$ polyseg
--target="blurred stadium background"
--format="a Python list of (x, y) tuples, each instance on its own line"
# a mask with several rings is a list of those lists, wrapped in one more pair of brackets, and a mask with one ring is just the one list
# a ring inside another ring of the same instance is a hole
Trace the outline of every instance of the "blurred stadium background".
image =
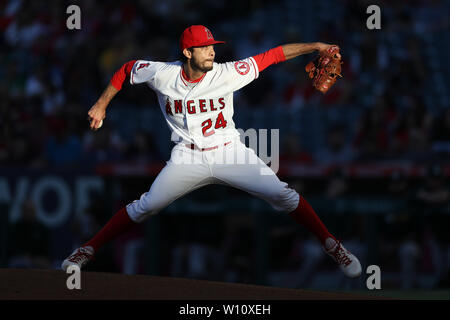
[[(339, 44), (344, 60), (344, 78), (325, 96), (313, 90), (303, 67), (314, 56), (308, 55), (274, 66), (263, 72), (259, 79), (235, 94), (235, 122), (238, 129), (280, 129), (280, 177), (296, 187), (297, 191), (308, 199), (332, 232), (360, 257), (364, 271), (368, 265), (379, 265), (382, 273), (382, 288), (409, 290), (450, 288), (450, 201), (448, 179), (450, 172), (450, 108), (447, 58), (450, 54), (449, 0), (380, 1), (321, 0), (185, 1), (33, 1), (8, 0), (0, 2), (0, 265), (4, 268), (43, 268), (58, 269), (63, 258), (99, 230), (115, 211), (148, 190), (154, 178), (169, 158), (172, 146), (169, 133), (153, 93), (147, 87), (126, 85), (109, 107), (104, 126), (95, 133), (88, 130), (87, 112), (102, 92), (115, 70), (125, 62), (136, 58), (161, 61), (178, 60), (178, 37), (189, 24), (204, 24), (212, 30), (215, 38), (227, 41), (226, 45), (216, 47), (218, 63), (257, 54), (282, 43), (318, 41)], [(275, 213), (267, 204), (238, 190), (210, 185), (175, 202), (164, 211), (104, 248), (87, 270), (191, 278), (297, 288), (365, 290), (366, 276), (347, 281), (307, 231), (292, 223), (289, 217)], [(382, 13), (381, 30), (368, 30), (366, 9), (369, 4), (379, 4)], [(66, 8), (73, 3), (81, 7), (81, 30), (68, 30)]]

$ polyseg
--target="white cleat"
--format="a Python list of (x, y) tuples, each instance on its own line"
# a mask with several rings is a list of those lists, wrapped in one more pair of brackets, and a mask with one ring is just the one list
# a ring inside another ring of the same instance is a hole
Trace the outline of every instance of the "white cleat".
[(346, 276), (351, 278), (355, 278), (360, 276), (362, 271), (361, 265), (358, 259), (341, 244), (340, 241), (337, 241), (332, 238), (326, 238), (325, 245), (324, 249), (326, 253), (332, 257)]
[(86, 265), (94, 256), (94, 250), (91, 246), (87, 246), (85, 247), (81, 247), (74, 250), (72, 254), (64, 260), (61, 266), (61, 267), (65, 272), (69, 266), (73, 265), (77, 265), (80, 269)]

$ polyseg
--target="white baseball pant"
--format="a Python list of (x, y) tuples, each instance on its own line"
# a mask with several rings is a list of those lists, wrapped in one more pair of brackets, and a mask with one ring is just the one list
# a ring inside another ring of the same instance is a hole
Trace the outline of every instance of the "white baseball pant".
[(290, 213), (298, 207), (299, 195), (294, 189), (288, 187), (287, 183), (281, 181), (277, 176), (256, 154), (253, 149), (249, 148), (237, 138), (226, 145), (220, 145), (216, 149), (205, 151), (190, 148), (183, 143), (179, 143), (173, 147), (170, 159), (151, 185), (150, 190), (142, 194), (139, 200), (134, 201), (126, 206), (127, 211), (131, 219), (138, 223), (157, 213), (179, 198), (194, 190), (210, 184), (222, 184), (237, 188), (266, 201), (277, 211)]

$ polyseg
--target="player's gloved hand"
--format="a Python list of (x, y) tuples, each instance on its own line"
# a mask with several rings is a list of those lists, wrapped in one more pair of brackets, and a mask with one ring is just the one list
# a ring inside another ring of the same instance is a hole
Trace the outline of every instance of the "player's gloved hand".
[(341, 72), (341, 63), (342, 65), (340, 50), (337, 45), (330, 45), (323, 43), (317, 43), (317, 48), (320, 55), (306, 65), (305, 69), (311, 79), (313, 79), (313, 85), (315, 88), (323, 93), (325, 93), (333, 86), (337, 79), (337, 77), (342, 77)]
[(105, 119), (106, 110), (106, 106), (104, 106), (100, 103), (98, 102), (92, 106), (88, 113), (88, 119), (90, 122), (90, 129), (95, 130), (99, 129), (102, 125), (103, 123), (103, 119)]

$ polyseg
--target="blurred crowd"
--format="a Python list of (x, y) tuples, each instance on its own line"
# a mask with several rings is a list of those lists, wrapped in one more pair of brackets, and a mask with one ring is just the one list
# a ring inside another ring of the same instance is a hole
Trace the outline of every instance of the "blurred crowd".
[[(293, 42), (319, 41), (339, 44), (344, 57), (344, 78), (325, 96), (313, 89), (303, 69), (310, 56), (295, 59), (265, 71), (259, 79), (237, 93), (235, 99), (240, 113), (252, 117), (253, 110), (264, 109), (268, 118), (277, 110), (304, 112), (312, 108), (344, 108), (348, 105), (356, 106), (360, 112), (357, 122), (319, 123), (324, 131), (330, 131), (330, 144), (337, 140), (335, 127), (340, 126), (344, 149), (327, 145), (327, 141), (317, 141), (317, 150), (308, 150), (312, 162), (320, 162), (337, 152), (340, 161), (373, 161), (388, 159), (426, 161), (431, 157), (448, 158), (449, 147), (450, 117), (447, 82), (443, 81), (437, 87), (433, 82), (439, 74), (430, 73), (435, 63), (445, 75), (445, 64), (430, 59), (428, 54), (437, 50), (445, 56), (450, 53), (448, 44), (439, 35), (449, 27), (448, 16), (440, 14), (449, 10), (448, 1), (379, 1), (382, 11), (382, 30), (370, 31), (365, 26), (367, 1), (325, 1), (321, 4), (300, 3), (293, 9), (294, 2), (288, 0), (280, 2), (265, 0), (247, 2), (233, 1), (95, 1), (37, 1), (7, 0), (0, 3), (0, 111), (1, 117), (0, 164), (40, 167), (84, 167), (103, 163), (162, 161), (165, 155), (153, 141), (158, 134), (150, 124), (147, 130), (133, 129), (132, 119), (122, 119), (118, 122), (106, 121), (103, 129), (94, 134), (88, 130), (87, 112), (106, 86), (112, 75), (124, 62), (136, 58), (165, 61), (179, 59), (178, 40), (183, 29), (190, 24), (201, 23), (210, 27), (216, 38), (227, 40), (226, 46), (216, 46), (218, 62), (235, 60), (257, 54), (278, 45)], [(113, 101), (111, 109), (132, 109), (135, 117), (149, 107), (158, 112), (155, 95), (144, 86), (126, 86)], [(81, 6), (81, 30), (68, 30), (66, 26), (66, 7), (72, 3)], [(281, 18), (286, 9), (299, 10), (299, 18), (269, 30), (265, 26), (267, 22)], [(301, 18), (301, 8), (311, 13), (315, 26), (306, 25), (309, 20)], [(287, 127), (283, 132), (283, 140), (291, 140), (290, 133)], [(309, 140), (308, 131), (301, 137), (291, 132), (298, 139)], [(319, 5), (331, 7), (325, 13)], [(132, 128), (124, 134), (123, 127)]]

